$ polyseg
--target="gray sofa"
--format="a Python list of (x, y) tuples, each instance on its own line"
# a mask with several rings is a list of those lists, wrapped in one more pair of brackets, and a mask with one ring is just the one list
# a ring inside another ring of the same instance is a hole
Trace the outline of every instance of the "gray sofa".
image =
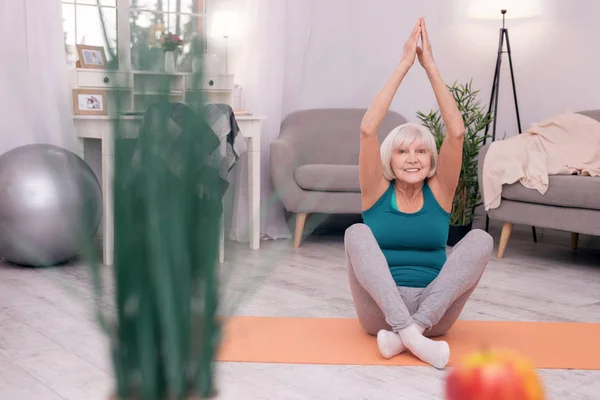
[[(361, 208), (358, 167), (360, 125), (366, 109), (327, 108), (297, 111), (287, 116), (282, 122), (279, 137), (270, 144), (270, 167), (273, 186), (285, 209), (296, 215), (296, 224), (294, 246), (299, 248), (307, 216), (311, 213), (338, 214), (361, 214)], [(381, 142), (394, 127), (407, 122), (402, 115), (389, 111), (382, 123), (378, 134)]]
[[(595, 177), (572, 175), (550, 175), (549, 180), (549, 188), (543, 196), (534, 189), (527, 189), (519, 182), (503, 186), (500, 206), (487, 212), (488, 217), (492, 220), (502, 221), (503, 223), (497, 257), (503, 258), (514, 224), (522, 224), (571, 232), (571, 247), (576, 250), (579, 234), (600, 235), (600, 177)], [(481, 178), (486, 153), (491, 143), (489, 143), (481, 149), (478, 162), (480, 187), (482, 187)], [(600, 110), (578, 112), (600, 121)]]

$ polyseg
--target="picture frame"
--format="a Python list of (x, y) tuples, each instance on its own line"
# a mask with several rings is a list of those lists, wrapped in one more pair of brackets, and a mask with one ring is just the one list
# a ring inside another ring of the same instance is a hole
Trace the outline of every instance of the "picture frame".
[(100, 89), (72, 89), (73, 111), (73, 115), (108, 115), (108, 104), (107, 91)]
[(107, 69), (107, 61), (105, 51), (102, 46), (94, 46), (78, 44), (76, 46), (78, 56), (77, 67), (81, 68), (92, 69)]

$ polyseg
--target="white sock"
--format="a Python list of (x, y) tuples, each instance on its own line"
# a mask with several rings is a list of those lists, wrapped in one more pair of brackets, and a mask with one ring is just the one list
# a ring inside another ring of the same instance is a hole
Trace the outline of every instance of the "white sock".
[(449, 345), (444, 341), (434, 341), (422, 335), (421, 328), (414, 324), (399, 331), (399, 335), (404, 346), (420, 359), (425, 362), (439, 369), (443, 369), (449, 361), (450, 352)]
[[(377, 337), (377, 341), (378, 347), (380, 352), (384, 358), (389, 359), (405, 351), (406, 347), (403, 343), (398, 333), (382, 329), (378, 333)], [(426, 330), (422, 326), (416, 325), (420, 333), (422, 333)]]
[(377, 335), (377, 342), (379, 350), (381, 354), (384, 358), (389, 359), (401, 353), (406, 350), (406, 348), (403, 343), (399, 335), (395, 332), (381, 329)]

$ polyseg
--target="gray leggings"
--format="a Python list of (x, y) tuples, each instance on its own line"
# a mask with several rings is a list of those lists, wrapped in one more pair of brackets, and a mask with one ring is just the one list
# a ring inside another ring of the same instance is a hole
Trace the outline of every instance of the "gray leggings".
[(348, 228), (345, 234), (345, 245), (350, 287), (359, 321), (362, 327), (368, 334), (375, 335), (382, 329), (397, 331), (414, 323), (425, 328), (424, 335), (430, 337), (443, 335), (449, 330), (458, 318), (466, 302), (478, 283), (493, 250), (493, 238), (483, 230), (476, 229), (471, 231), (453, 248), (438, 276), (425, 288), (416, 288), (396, 286), (385, 258), (368, 226), (359, 222)]

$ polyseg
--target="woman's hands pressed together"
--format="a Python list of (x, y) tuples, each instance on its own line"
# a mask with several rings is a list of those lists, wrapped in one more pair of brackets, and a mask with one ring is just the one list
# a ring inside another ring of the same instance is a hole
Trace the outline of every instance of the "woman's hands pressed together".
[(432, 52), (431, 43), (430, 43), (427, 31), (425, 24), (424, 18), (420, 18), (421, 25), (420, 26), (420, 32), (421, 46), (416, 49), (419, 62), (425, 70), (434, 66), (435, 64)]
[(403, 49), (403, 53), (401, 58), (400, 63), (408, 68), (410, 68), (413, 64), (417, 55), (418, 41), (421, 36), (421, 18), (419, 18), (412, 31), (408, 39), (405, 43)]
[(408, 68), (412, 67), (416, 58), (418, 58), (420, 65), (426, 70), (435, 66), (431, 45), (425, 24), (424, 18), (419, 18), (416, 23), (408, 39), (403, 46), (403, 53), (400, 62), (400, 64)]

